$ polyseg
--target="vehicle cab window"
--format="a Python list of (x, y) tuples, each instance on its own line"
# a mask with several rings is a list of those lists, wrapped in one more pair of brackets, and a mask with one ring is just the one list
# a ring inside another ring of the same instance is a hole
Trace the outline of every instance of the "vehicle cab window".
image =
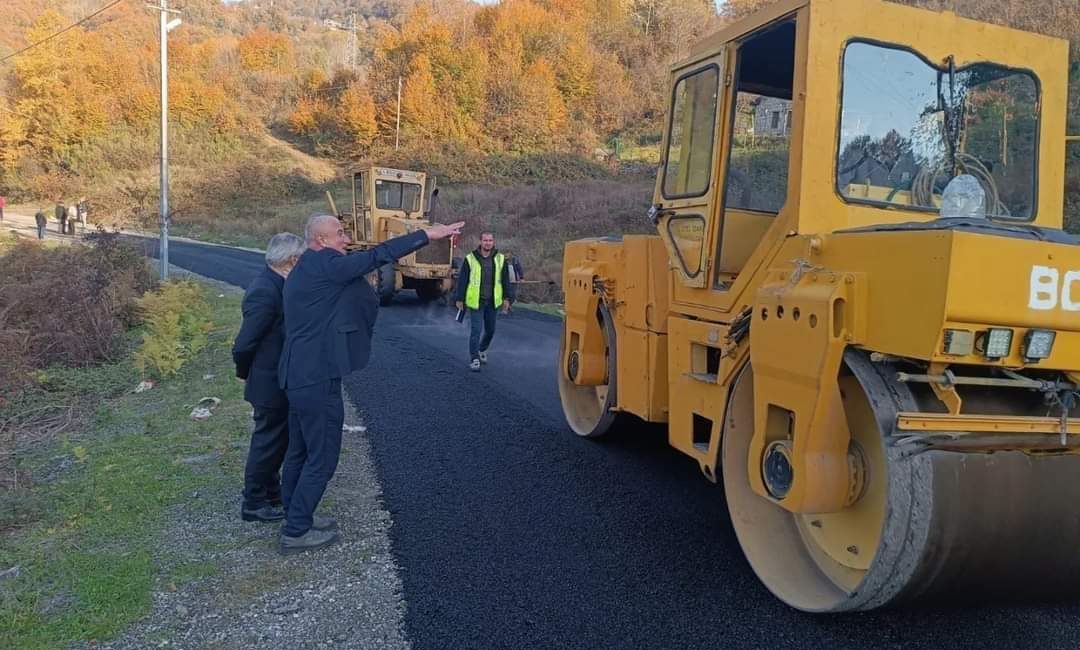
[(418, 212), (420, 207), (421, 186), (417, 184), (383, 180), (376, 180), (375, 196), (377, 209), (403, 210), (409, 212)]
[(936, 65), (912, 51), (895, 46), (856, 41), (846, 45), (843, 62), (843, 85), (837, 177), (838, 191), (845, 200), (911, 210), (937, 212), (945, 186), (958, 175), (971, 174), (983, 185), (987, 217), (1029, 221), (1035, 217), (1037, 144), (1039, 112), (1039, 86), (1033, 74), (985, 62), (958, 68), (949, 59)]

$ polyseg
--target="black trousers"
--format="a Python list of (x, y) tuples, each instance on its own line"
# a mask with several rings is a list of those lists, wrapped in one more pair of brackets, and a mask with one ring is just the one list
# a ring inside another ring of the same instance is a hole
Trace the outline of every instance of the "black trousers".
[(245, 469), (244, 488), (244, 508), (253, 510), (281, 501), (281, 487), (280, 470), (286, 453), (289, 437), (288, 409), (284, 408), (270, 408), (254, 406), (254, 427)]
[(283, 469), (282, 496), (286, 509), (286, 520), (281, 534), (293, 537), (305, 534), (312, 526), (314, 513), (337, 466), (341, 448), (344, 413), (340, 379), (333, 379), (297, 389), (287, 389), (289, 404), (289, 443)]

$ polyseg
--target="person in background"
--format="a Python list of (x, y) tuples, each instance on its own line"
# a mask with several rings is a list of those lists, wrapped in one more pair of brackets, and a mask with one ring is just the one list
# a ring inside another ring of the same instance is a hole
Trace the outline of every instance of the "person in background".
[(232, 349), (237, 378), (245, 381), (244, 398), (253, 408), (254, 425), (245, 470), (241, 516), (244, 521), (274, 522), (285, 518), (281, 497), (280, 471), (289, 441), (288, 402), (285, 391), (279, 387), (278, 364), (285, 336), (282, 292), (286, 278), (305, 249), (303, 239), (291, 233), (280, 233), (271, 238), (265, 253), (266, 266), (247, 288), (242, 303), (243, 320)]
[(4, 211), (6, 207), (6, 196), (0, 194), (0, 221), (3, 221), (4, 217)]
[(37, 230), (37, 235), (39, 240), (44, 240), (46, 231), (47, 221), (47, 217), (44, 208), (40, 208), (35, 215), (35, 219)]
[(66, 226), (67, 212), (65, 207), (62, 202), (58, 200), (55, 207), (54, 212), (56, 218), (59, 223), (59, 230), (60, 234), (66, 234)]
[(84, 230), (87, 223), (88, 215), (88, 204), (85, 197), (81, 197), (77, 205), (78, 219), (80, 225)]
[(488, 351), (495, 333), (498, 308), (506, 315), (515, 297), (515, 285), (510, 281), (509, 268), (504, 255), (495, 248), (495, 240), (492, 232), (481, 233), (479, 246), (466, 256), (456, 282), (455, 295), (457, 309), (469, 308), (471, 332), (469, 345), (470, 359), (470, 369), (476, 373), (488, 359)]
[(74, 203), (66, 207), (68, 230), (68, 234), (75, 235), (76, 231), (76, 225), (78, 218), (78, 208)]

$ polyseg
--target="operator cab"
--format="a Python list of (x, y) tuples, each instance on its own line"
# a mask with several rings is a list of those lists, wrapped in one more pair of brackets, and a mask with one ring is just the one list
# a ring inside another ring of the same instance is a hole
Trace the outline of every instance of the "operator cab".
[(738, 312), (745, 303), (746, 279), (784, 238), (791, 235), (826, 235), (841, 231), (938, 220), (946, 187), (959, 176), (970, 177), (982, 192), (981, 214), (992, 224), (1027, 232), (1062, 229), (1064, 143), (1055, 134), (1065, 131), (1061, 114), (1043, 109), (1064, 103), (1065, 84), (1045, 79), (1061, 67), (1056, 52), (1037, 51), (1023, 45), (987, 49), (976, 39), (948, 38), (955, 17), (945, 14), (938, 25), (884, 25), (875, 16), (850, 10), (853, 4), (834, 0), (778, 1), (754, 20), (736, 23), (703, 42), (691, 57), (674, 67), (662, 159), (650, 215), (665, 245), (673, 270), (673, 302), (710, 311)]

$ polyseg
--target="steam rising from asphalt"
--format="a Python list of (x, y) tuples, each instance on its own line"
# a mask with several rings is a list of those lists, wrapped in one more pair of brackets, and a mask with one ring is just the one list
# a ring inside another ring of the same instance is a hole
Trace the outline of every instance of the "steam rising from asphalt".
[[(521, 364), (523, 372), (529, 368), (535, 369), (537, 365), (554, 368), (557, 360), (559, 340), (557, 330), (541, 319), (546, 318), (519, 308), (513, 310), (509, 316), (500, 313), (495, 337), (491, 349), (493, 364), (497, 359), (500, 364)], [(456, 311), (452, 300), (427, 302), (420, 302), (411, 291), (404, 291), (396, 296), (392, 304), (380, 309), (385, 311), (380, 316), (380, 320), (394, 314), (397, 327), (422, 329), (424, 333), (457, 342), (449, 345), (452, 350), (459, 350), (463, 359), (467, 357), (470, 331), (470, 323), (468, 313), (462, 323), (455, 321)]]

